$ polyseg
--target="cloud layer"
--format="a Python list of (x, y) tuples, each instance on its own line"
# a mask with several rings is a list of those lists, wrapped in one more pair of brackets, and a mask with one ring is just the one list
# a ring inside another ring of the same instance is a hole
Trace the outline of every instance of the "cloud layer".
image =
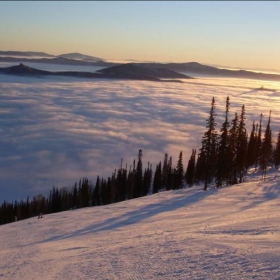
[(250, 80), (213, 78), (199, 78), (182, 84), (138, 81), (90, 80), (63, 78), (55, 79), (50, 77), (42, 79), (15, 77), (0, 75), (0, 201), (18, 199), (40, 193), (46, 194), (54, 186), (70, 186), (81, 177), (86, 176), (94, 181), (97, 175), (107, 177), (119, 166), (121, 159), (130, 166), (137, 155), (138, 150), (142, 148), (144, 167), (149, 160), (154, 166), (163, 158), (165, 152), (172, 156), (175, 164), (181, 149), (183, 153), (185, 168), (192, 148), (199, 148), (202, 133), (204, 132), (212, 97), (216, 97), (218, 129), (224, 118), (225, 99), (229, 94), (231, 101), (230, 117), (245, 104), (247, 117), (248, 132), (250, 132), (252, 120), (259, 120), (259, 114), (264, 113), (266, 123), (269, 110), (272, 110), (272, 126), (274, 139), (280, 127), (280, 91), (270, 92), (253, 90), (261, 86), (280, 89), (280, 83)]

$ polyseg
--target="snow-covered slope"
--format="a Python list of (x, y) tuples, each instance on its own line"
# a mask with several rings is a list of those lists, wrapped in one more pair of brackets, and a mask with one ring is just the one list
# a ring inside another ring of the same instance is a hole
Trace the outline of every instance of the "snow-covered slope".
[(205, 192), (198, 186), (193, 188), (159, 193), (146, 197), (106, 206), (74, 210), (45, 216), (41, 219), (33, 218), (5, 225), (0, 227), (0, 279), (150, 279), (280, 279), (280, 172), (272, 171), (265, 182), (261, 182), (257, 175), (246, 178), (245, 183), (220, 189), (211, 189)]

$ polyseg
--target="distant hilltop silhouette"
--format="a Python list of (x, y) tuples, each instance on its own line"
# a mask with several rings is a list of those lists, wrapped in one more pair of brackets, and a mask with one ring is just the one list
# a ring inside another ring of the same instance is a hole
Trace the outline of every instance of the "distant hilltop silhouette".
[[(269, 80), (280, 81), (280, 74), (273, 74), (243, 70), (230, 70), (201, 64), (197, 62), (175, 63), (154, 63), (156, 62), (143, 63), (139, 62), (135, 63), (118, 63), (106, 61), (104, 59), (75, 52), (56, 56), (41, 52), (30, 52), (8, 51), (0, 51), (0, 62), (21, 63), (33, 62), (37, 63), (56, 64), (62, 65), (93, 66), (108, 68), (108, 67), (119, 66), (119, 68), (108, 69), (105, 71), (100, 71), (99, 75), (105, 76), (113, 78), (142, 79), (155, 80), (155, 78), (165, 78), (167, 74), (168, 78), (173, 78), (171, 72), (167, 73), (167, 70), (171, 70), (178, 73), (174, 74), (174, 78), (181, 74), (187, 74), (181, 78), (185, 79), (189, 74), (190, 76), (201, 75), (252, 79)], [(152, 74), (151, 69), (155, 70), (164, 69), (164, 71)], [(141, 66), (147, 69), (141, 68), (137, 69), (135, 68)], [(150, 77), (145, 77), (140, 75), (147, 75)]]
[[(20, 63), (19, 65), (4, 68), (0, 68), (0, 73), (10, 75), (15, 75), (36, 77), (47, 76), (64, 76), (95, 79), (98, 78), (116, 79), (139, 80), (153, 81), (170, 82), (183, 82), (176, 79), (188, 79), (192, 77), (181, 74), (171, 70), (165, 69), (156, 69), (149, 67), (138, 65), (129, 64), (121, 65), (113, 67), (106, 68), (96, 73), (89, 72), (71, 71), (64, 71), (54, 72), (43, 70), (36, 69)], [(163, 78), (164, 80), (160, 79)]]

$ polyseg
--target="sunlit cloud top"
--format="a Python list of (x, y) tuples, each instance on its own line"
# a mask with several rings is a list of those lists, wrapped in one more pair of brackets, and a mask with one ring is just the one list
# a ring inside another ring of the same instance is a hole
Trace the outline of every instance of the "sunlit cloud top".
[[(185, 169), (193, 147), (199, 150), (201, 137), (205, 131), (206, 121), (209, 114), (211, 99), (215, 96), (217, 107), (217, 123), (219, 128), (224, 120), (225, 101), (227, 96), (231, 98), (230, 121), (233, 117), (235, 112), (239, 112), (243, 103), (246, 108), (247, 128), (250, 133), (252, 121), (258, 121), (260, 113), (264, 113), (264, 126), (267, 120), (268, 114), (272, 109), (272, 119), (271, 124), (274, 142), (280, 127), (280, 82), (241, 79), (201, 78), (190, 80), (183, 84), (171, 83), (128, 81), (88, 80), (67, 78), (30, 78), (4, 75), (0, 75), (0, 135), (0, 202), (4, 199), (10, 200), (23, 198), (41, 193), (46, 194), (54, 186), (72, 186), (80, 177), (87, 177), (95, 182), (97, 174), (107, 179), (120, 164), (121, 160), (130, 167), (137, 155), (139, 149), (143, 149), (143, 163), (146, 168), (148, 160), (154, 168), (167, 152), (172, 157), (175, 165), (180, 151), (182, 151)], [(253, 90), (261, 86), (277, 89), (273, 92)]]

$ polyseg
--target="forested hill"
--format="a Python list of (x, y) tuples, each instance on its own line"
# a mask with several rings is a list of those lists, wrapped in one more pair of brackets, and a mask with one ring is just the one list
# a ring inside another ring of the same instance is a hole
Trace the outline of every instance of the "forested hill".
[(157, 68), (164, 68), (175, 71), (180, 72), (192, 74), (196, 74), (213, 76), (217, 76), (237, 78), (255, 79), (266, 80), (271, 80), (280, 81), (280, 74), (272, 74), (259, 72), (255, 72), (247, 70), (232, 70), (220, 68), (215, 67), (201, 64), (196, 62), (189, 62), (185, 63), (145, 63), (141, 65)]
[(151, 76), (159, 78), (171, 78), (180, 79), (178, 78), (185, 79), (190, 79), (192, 78), (188, 76), (174, 71), (167, 68), (159, 67), (158, 68), (156, 64), (150, 64), (129, 63), (127, 64), (119, 65), (103, 69), (98, 71), (99, 73), (114, 75), (114, 74), (121, 75), (119, 74), (125, 75), (129, 74), (138, 75), (144, 75)]

